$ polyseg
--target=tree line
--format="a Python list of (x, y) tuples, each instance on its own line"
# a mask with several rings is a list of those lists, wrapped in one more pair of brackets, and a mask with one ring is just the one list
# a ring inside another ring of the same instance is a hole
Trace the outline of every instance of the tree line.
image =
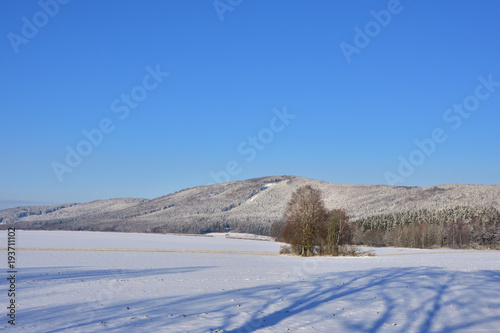
[(470, 207), (458, 206), (452, 209), (407, 211), (388, 214), (382, 214), (360, 219), (354, 222), (350, 220), (345, 211), (341, 209), (326, 210), (322, 197), (321, 191), (308, 185), (295, 190), (288, 204), (283, 217), (283, 221), (273, 223), (270, 228), (270, 235), (291, 245), (283, 251), (305, 256), (318, 255), (342, 255), (355, 253), (349, 245), (384, 246), (423, 248), (446, 247), (453, 248), (479, 248), (500, 249), (500, 211), (493, 207)]
[(454, 208), (436, 211), (426, 210), (410, 211), (378, 215), (358, 220), (357, 227), (361, 230), (356, 241), (365, 245), (425, 248), (439, 247), (462, 248), (481, 248), (500, 249), (500, 211), (493, 207), (476, 207), (458, 206)]

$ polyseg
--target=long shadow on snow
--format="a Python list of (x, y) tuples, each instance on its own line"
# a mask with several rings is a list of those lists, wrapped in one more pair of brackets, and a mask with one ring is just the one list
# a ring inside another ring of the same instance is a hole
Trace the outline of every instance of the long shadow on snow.
[[(83, 267), (62, 267), (47, 267), (24, 268), (19, 270), (19, 283), (20, 289), (38, 288), (36, 282), (53, 282), (58, 286), (68, 284), (100, 280), (109, 282), (101, 284), (98, 295), (109, 289), (116, 288), (123, 291), (123, 286), (112, 285), (118, 281), (128, 281), (150, 276), (160, 276), (168, 274), (176, 274), (191, 273), (212, 268), (213, 266), (182, 267), (147, 269), (90, 269)], [(74, 303), (55, 306), (43, 304), (33, 308), (23, 310), (18, 317), (18, 322), (31, 323), (44, 322), (58, 322), (61, 317), (67, 318), (73, 323), (67, 326), (55, 328), (49, 332), (60, 332), (67, 331), (78, 332), (80, 328), (88, 328), (91, 324), (94, 328), (96, 324), (117, 319), (129, 318), (132, 311), (128, 311), (129, 307), (141, 305), (144, 301), (121, 304), (101, 309), (98, 304), (107, 297), (112, 300), (113, 295), (107, 296), (93, 297), (87, 295), (87, 299)], [(83, 315), (84, 320), (79, 320), (75, 314)], [(28, 285), (32, 282), (33, 286)], [(88, 303), (95, 303), (94, 305)]]
[[(261, 286), (222, 291), (187, 297), (177, 296), (138, 300), (96, 309), (85, 309), (85, 303), (49, 309), (53, 311), (70, 314), (83, 309), (84, 319), (74, 321), (66, 327), (60, 327), (52, 332), (86, 328), (100, 322), (114, 322), (113, 329), (117, 331), (129, 328), (130, 322), (117, 322), (133, 315), (136, 328), (143, 325), (160, 330), (176, 331), (178, 327), (185, 327), (187, 321), (201, 324), (200, 318), (208, 312), (221, 319), (222, 323), (209, 328), (224, 328), (226, 332), (252, 332), (258, 329), (270, 328), (277, 325), (290, 326), (292, 330), (305, 325), (303, 316), (307, 316), (307, 327), (331, 325), (350, 332), (384, 332), (389, 325), (397, 324), (398, 331), (431, 332), (443, 333), (464, 329), (473, 330), (480, 327), (500, 327), (500, 302), (499, 273), (495, 271), (475, 271), (470, 273), (431, 267), (411, 267), (407, 268), (380, 268), (363, 271), (352, 271), (329, 274), (303, 276), (302, 280), (298, 279)], [(151, 270), (146, 274), (140, 270), (130, 270), (122, 276), (128, 279), (132, 275), (136, 277), (153, 274), (169, 274), (183, 269), (187, 272), (194, 268), (183, 268)], [(110, 272), (98, 270), (92, 276), (99, 277)], [(236, 306), (232, 299), (240, 300), (241, 307)], [(200, 327), (200, 331), (208, 331), (207, 327)], [(242, 311), (247, 319), (241, 320)], [(25, 315), (36, 315), (36, 311)]]
[[(60, 266), (62, 267), (43, 267), (19, 268), (17, 276), (20, 283), (25, 283), (31, 281), (43, 282), (48, 281), (83, 282), (99, 279), (130, 279), (148, 276), (196, 272), (203, 269), (215, 268), (212, 266), (182, 267), (143, 269), (125, 269), (120, 268), (98, 269), (87, 267), (70, 266), (70, 267)], [(23, 288), (29, 288), (24, 285)]]
[[(471, 273), (445, 270), (431, 267), (413, 267), (407, 268), (374, 269), (358, 272), (353, 271), (313, 277), (299, 283), (290, 283), (285, 286), (279, 285), (249, 289), (248, 296), (257, 299), (264, 297), (276, 288), (280, 288), (284, 294), (293, 295), (288, 305), (278, 311), (271, 311), (272, 302), (256, 313), (242, 325), (227, 331), (232, 332), (251, 332), (259, 329), (272, 327), (293, 316), (310, 314), (318, 311), (323, 314), (315, 314), (307, 325), (313, 327), (315, 323), (320, 323), (336, 312), (334, 325), (340, 325), (347, 332), (383, 332), (385, 325), (399, 325), (402, 331), (431, 332), (454, 332), (460, 329), (470, 329), (488, 324), (492, 327), (500, 325), (500, 318), (498, 312), (500, 305), (499, 273), (494, 271), (478, 271)], [(344, 308), (340, 311), (326, 305), (339, 300), (346, 302), (345, 310), (355, 312), (377, 304), (372, 301), (363, 308), (362, 302), (368, 303), (374, 294), (383, 305), (379, 315), (375, 316), (371, 320), (364, 315), (356, 317), (338, 316), (339, 312), (344, 312)], [(231, 320), (227, 320), (224, 327), (233, 326)], [(456, 311), (462, 311), (457, 315)]]

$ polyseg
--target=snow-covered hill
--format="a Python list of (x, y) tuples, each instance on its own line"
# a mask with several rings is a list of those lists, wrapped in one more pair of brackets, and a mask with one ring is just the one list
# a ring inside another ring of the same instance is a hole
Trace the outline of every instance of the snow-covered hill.
[(345, 209), (353, 219), (378, 214), (421, 209), (442, 209), (463, 206), (500, 207), (500, 185), (474, 185), (452, 184), (422, 188), (416, 187), (400, 187), (380, 185), (350, 185), (329, 183), (317, 180), (292, 176), (273, 176), (191, 188), (151, 200), (141, 199), (117, 199), (96, 201), (88, 203), (44, 207), (44, 206), (14, 208), (0, 211), (0, 224), (18, 223), (20, 227), (40, 229), (91, 230), (141, 232), (159, 232), (204, 233), (212, 231), (222, 231), (227, 224), (237, 231), (267, 234), (271, 223), (282, 219), (283, 212), (292, 194), (298, 187), (309, 184), (322, 190), (327, 207)]

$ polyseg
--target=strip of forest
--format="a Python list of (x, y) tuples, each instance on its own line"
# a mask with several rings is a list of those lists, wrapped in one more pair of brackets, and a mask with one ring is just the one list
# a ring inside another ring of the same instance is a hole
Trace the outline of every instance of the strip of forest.
[(424, 209), (420, 210), (377, 215), (357, 220), (355, 233), (353, 239), (354, 243), (370, 246), (387, 246), (421, 248), (436, 248), (440, 247), (459, 248), (500, 249), (500, 211), (493, 207), (467, 207), (459, 206), (452, 209), (446, 209), (433, 211)]

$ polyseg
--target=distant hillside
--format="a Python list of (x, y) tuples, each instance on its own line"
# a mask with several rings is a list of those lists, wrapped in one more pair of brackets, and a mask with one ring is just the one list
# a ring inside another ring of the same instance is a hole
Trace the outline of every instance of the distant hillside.
[(500, 185), (466, 185), (458, 184), (442, 185), (422, 188), (416, 187), (401, 187), (381, 185), (350, 185), (329, 183), (317, 180), (291, 176), (273, 176), (191, 188), (151, 200), (143, 199), (111, 199), (79, 204), (75, 203), (55, 206), (29, 206), (0, 210), (0, 224), (3, 228), (14, 223), (18, 228), (35, 229), (91, 230), (134, 232), (149, 232), (200, 233), (222, 231), (227, 224), (234, 231), (261, 234), (269, 234), (270, 225), (274, 222), (282, 219), (283, 212), (292, 194), (298, 187), (309, 184), (322, 190), (327, 208), (344, 208), (354, 220), (370, 216), (405, 211), (426, 210), (438, 210), (463, 206), (500, 208)]

